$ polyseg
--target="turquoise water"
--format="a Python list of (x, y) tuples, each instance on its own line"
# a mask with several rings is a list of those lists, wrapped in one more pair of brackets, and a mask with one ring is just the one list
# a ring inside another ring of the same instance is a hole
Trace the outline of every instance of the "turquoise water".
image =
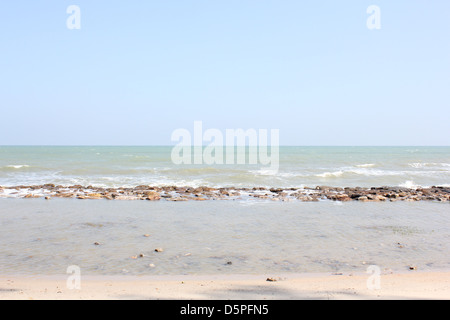
[(373, 186), (403, 186), (407, 187), (441, 185), (450, 185), (450, 147), (280, 147), (279, 156), (279, 169), (273, 172), (268, 165), (247, 163), (239, 164), (216, 164), (212, 165), (200, 164), (174, 164), (171, 158), (172, 147), (0, 147), (0, 186), (31, 185), (50, 183), (62, 185), (89, 185), (105, 187), (116, 187), (146, 185), (160, 186), (165, 185), (187, 186), (236, 187), (293, 187), (327, 185), (339, 187), (352, 186), (368, 187)]

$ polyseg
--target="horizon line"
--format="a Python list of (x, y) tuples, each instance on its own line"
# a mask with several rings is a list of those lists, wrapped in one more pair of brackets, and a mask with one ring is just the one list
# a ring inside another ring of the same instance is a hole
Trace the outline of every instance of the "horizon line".
[[(209, 146), (208, 144), (202, 145), (181, 146), (177, 145), (157, 145), (159, 144), (151, 145), (126, 145), (100, 144), (96, 145), (80, 144), (79, 145), (73, 144), (62, 145), (58, 144), (51, 144), (47, 145), (43, 144), (30, 145), (24, 144), (18, 144), (14, 145), (0, 145), (0, 147), (176, 147), (174, 146), (183, 147), (205, 147)], [(280, 145), (277, 147), (450, 147), (450, 145)], [(241, 145), (225, 145), (217, 147), (257, 147), (259, 146)], [(272, 147), (270, 144), (265, 147)]]

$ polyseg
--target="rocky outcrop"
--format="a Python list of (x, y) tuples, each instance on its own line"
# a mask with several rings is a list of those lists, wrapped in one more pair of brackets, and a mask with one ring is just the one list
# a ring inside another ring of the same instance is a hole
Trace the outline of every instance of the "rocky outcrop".
[(332, 201), (347, 202), (351, 201), (368, 202), (423, 201), (450, 202), (450, 188), (435, 186), (428, 188), (411, 189), (398, 187), (374, 187), (370, 188), (352, 187), (338, 187), (324, 186), (297, 188), (266, 188), (262, 187), (244, 188), (183, 187), (169, 186), (158, 187), (141, 185), (133, 188), (102, 188), (90, 186), (84, 187), (79, 185), (69, 186), (60, 186), (52, 184), (25, 186), (0, 187), (0, 197), (43, 198), (72, 198), (90, 200), (129, 200), (168, 201), (191, 201), (251, 199), (257, 200), (292, 201), (312, 202), (317, 201)]

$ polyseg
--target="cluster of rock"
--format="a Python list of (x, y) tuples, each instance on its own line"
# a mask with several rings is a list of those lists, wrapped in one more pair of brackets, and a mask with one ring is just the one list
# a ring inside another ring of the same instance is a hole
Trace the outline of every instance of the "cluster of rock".
[(295, 188), (267, 188), (263, 187), (243, 188), (186, 187), (168, 186), (158, 187), (145, 185), (128, 188), (105, 188), (90, 186), (85, 187), (80, 185), (68, 186), (60, 186), (52, 184), (43, 184), (45, 185), (28, 186), (0, 187), (0, 197), (38, 198), (43, 197), (47, 199), (54, 198), (99, 199), (116, 200), (144, 200), (155, 201), (159, 200), (174, 201), (182, 201), (195, 200), (195, 201), (232, 199), (237, 200), (256, 199), (278, 201), (320, 201), (324, 200), (341, 201), (360, 201), (365, 202), (388, 201), (450, 201), (450, 188), (434, 186), (429, 188), (422, 188), (414, 189), (398, 187), (374, 187), (370, 188), (352, 187), (345, 188), (324, 186)]

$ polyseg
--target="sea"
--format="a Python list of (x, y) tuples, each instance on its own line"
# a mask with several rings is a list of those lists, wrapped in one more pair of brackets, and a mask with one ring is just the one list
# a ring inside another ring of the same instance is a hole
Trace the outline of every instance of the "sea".
[[(76, 266), (86, 275), (190, 275), (257, 274), (321, 273), (364, 272), (375, 265), (383, 272), (441, 271), (450, 269), (450, 202), (413, 202), (279, 202), (255, 200), (193, 201), (182, 202), (58, 199), (26, 199), (0, 196), (0, 275), (66, 275), (69, 267)], [(410, 188), (450, 185), (450, 147), (280, 147), (277, 171), (263, 163), (215, 164), (174, 164), (171, 146), (113, 146), (2, 146), (0, 150), (0, 187), (52, 184), (68, 186), (129, 187), (144, 185), (159, 186), (272, 187), (289, 188), (322, 186), (345, 187), (400, 186)]]
[[(249, 187), (295, 187), (325, 185), (340, 187), (402, 186), (410, 188), (422, 186), (450, 186), (450, 147), (279, 147), (277, 168), (258, 162), (250, 163), (249, 158), (243, 163), (236, 162), (229, 164), (199, 164), (189, 163), (175, 164), (172, 158), (172, 146), (144, 147), (18, 147), (0, 147), (0, 186), (39, 185), (48, 183), (60, 185), (75, 185), (105, 187), (131, 187), (141, 185), (172, 186)], [(250, 152), (248, 147), (244, 152)]]

